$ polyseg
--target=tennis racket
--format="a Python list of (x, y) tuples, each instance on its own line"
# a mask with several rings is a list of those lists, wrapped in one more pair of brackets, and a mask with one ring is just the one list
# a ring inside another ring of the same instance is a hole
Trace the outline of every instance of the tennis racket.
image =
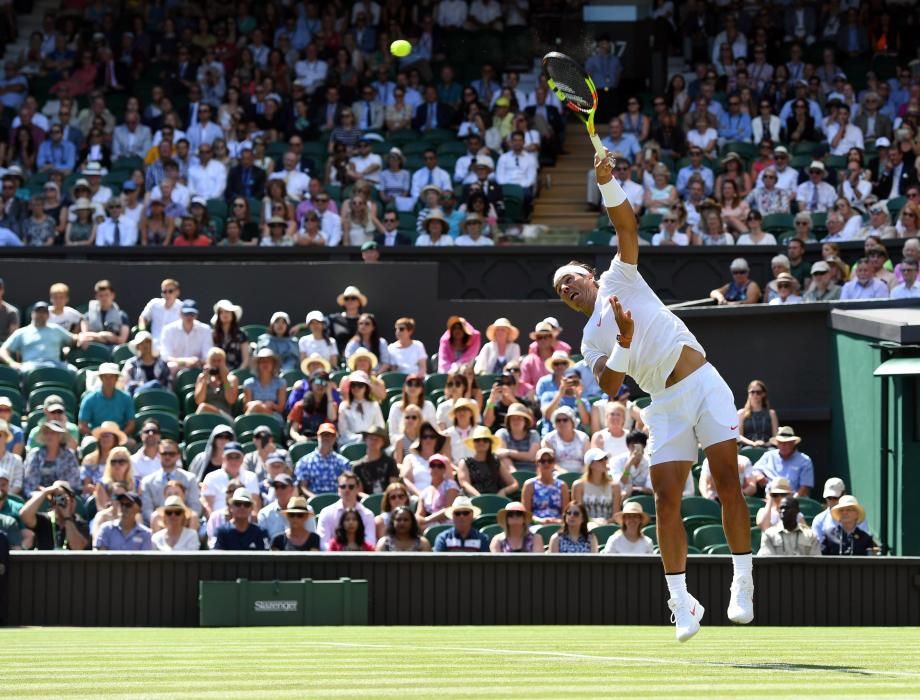
[(549, 52), (544, 56), (542, 61), (548, 84), (560, 101), (584, 122), (597, 155), (602, 159), (608, 157), (596, 132), (594, 120), (598, 104), (598, 94), (592, 79), (582, 66), (570, 57), (558, 52)]

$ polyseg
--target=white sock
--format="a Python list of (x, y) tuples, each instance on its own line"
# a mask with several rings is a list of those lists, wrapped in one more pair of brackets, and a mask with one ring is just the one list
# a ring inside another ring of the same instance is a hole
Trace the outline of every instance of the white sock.
[(733, 578), (737, 579), (742, 576), (751, 576), (753, 563), (752, 553), (745, 554), (732, 554), (733, 568)]
[(677, 574), (665, 574), (667, 584), (671, 597), (681, 601), (685, 601), (689, 595), (687, 589), (685, 572)]

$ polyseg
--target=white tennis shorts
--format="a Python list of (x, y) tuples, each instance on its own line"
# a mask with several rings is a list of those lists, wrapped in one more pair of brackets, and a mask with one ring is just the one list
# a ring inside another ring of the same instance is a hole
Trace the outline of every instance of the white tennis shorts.
[(698, 445), (704, 448), (723, 441), (738, 439), (738, 418), (732, 392), (724, 380), (710, 363), (706, 363), (681, 381), (652, 396), (651, 404), (642, 411), (642, 419), (648, 427), (650, 436), (648, 446), (651, 465), (672, 461), (683, 461), (696, 462), (698, 454)]

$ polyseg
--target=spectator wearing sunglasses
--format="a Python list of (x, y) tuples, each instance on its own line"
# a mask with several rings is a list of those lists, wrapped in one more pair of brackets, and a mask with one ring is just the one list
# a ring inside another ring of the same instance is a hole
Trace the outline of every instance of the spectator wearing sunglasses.
[(398, 230), (399, 220), (397, 212), (390, 211), (385, 213), (380, 221), (382, 225), (373, 238), (379, 247), (407, 246), (413, 245), (410, 237)]
[(179, 481), (185, 488), (185, 504), (194, 515), (201, 515), (201, 505), (198, 481), (192, 473), (179, 467), (179, 459), (180, 455), (178, 445), (171, 439), (166, 438), (159, 440), (158, 450), (159, 454), (159, 468), (149, 474), (141, 480), (142, 515), (145, 521), (149, 523), (155, 510), (165, 505), (165, 499), (164, 492), (170, 481)]
[(135, 491), (128, 491), (116, 497), (120, 508), (119, 518), (105, 523), (101, 526), (94, 543), (94, 549), (100, 550), (123, 551), (139, 551), (152, 550), (151, 530), (137, 521), (141, 508), (141, 498)]
[(742, 258), (737, 258), (732, 261), (730, 269), (732, 280), (721, 287), (712, 291), (710, 295), (719, 305), (750, 304), (759, 303), (762, 295), (759, 285), (754, 281), (750, 279), (750, 270), (747, 261)]
[(263, 551), (269, 549), (270, 541), (267, 532), (260, 526), (252, 522), (252, 514), (255, 503), (253, 497), (246, 488), (237, 488), (229, 499), (229, 521), (217, 529), (216, 540), (213, 548), (219, 550), (254, 551)]
[(661, 222), (661, 226), (660, 231), (653, 235), (651, 242), (653, 246), (687, 246), (690, 242), (689, 236), (685, 233), (679, 230), (679, 221), (677, 212), (672, 210), (663, 215)]
[(758, 211), (754, 210), (749, 212), (745, 220), (748, 230), (739, 237), (737, 241), (737, 245), (761, 245), (776, 246), (777, 242), (773, 234), (765, 232), (762, 227), (763, 215)]
[(191, 513), (179, 495), (173, 495), (168, 497), (160, 510), (165, 526), (153, 534), (151, 539), (153, 548), (159, 551), (196, 551), (200, 549), (200, 543), (197, 531), (187, 525), (191, 514)]

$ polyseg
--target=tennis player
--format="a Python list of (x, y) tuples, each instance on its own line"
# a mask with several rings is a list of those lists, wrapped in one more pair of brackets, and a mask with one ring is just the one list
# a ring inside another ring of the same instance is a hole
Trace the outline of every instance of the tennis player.
[(597, 181), (607, 212), (617, 232), (619, 249), (608, 270), (599, 276), (584, 263), (572, 262), (555, 270), (553, 288), (567, 306), (590, 317), (583, 330), (582, 353), (607, 395), (614, 396), (628, 373), (652, 398), (650, 406), (643, 411), (643, 419), (650, 430), (649, 450), (656, 509), (658, 540), (670, 596), (669, 603), (678, 641), (687, 641), (698, 631), (705, 609), (686, 589), (687, 540), (681, 516), (682, 493), (689, 472), (698, 455), (698, 443), (706, 452), (721, 503), (723, 525), (731, 551), (734, 571), (727, 614), (732, 623), (747, 624), (753, 620), (753, 579), (748, 507), (742, 495), (737, 472), (737, 414), (731, 390), (713, 366), (707, 362), (703, 347), (680, 319), (666, 308), (638, 272), (637, 220), (622, 188), (613, 176), (613, 157), (595, 158)]

